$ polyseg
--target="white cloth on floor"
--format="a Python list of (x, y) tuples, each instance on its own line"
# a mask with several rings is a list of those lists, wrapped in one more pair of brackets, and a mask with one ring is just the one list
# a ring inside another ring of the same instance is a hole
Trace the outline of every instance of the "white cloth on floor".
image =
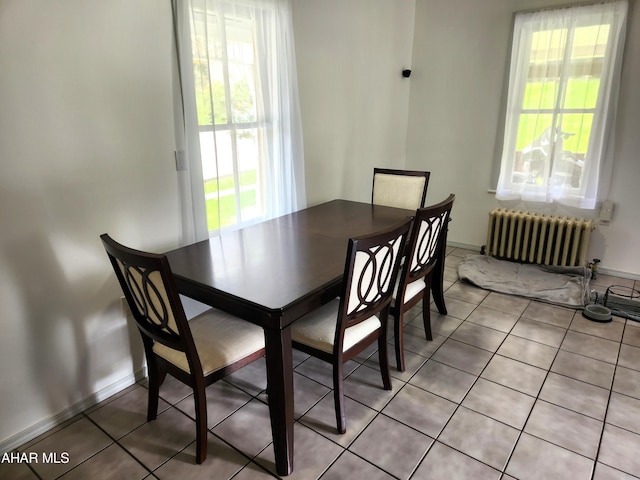
[(485, 289), (510, 294), (517, 295), (567, 307), (580, 308), (588, 304), (590, 299), (589, 282), (591, 275), (591, 270), (586, 267), (554, 267), (521, 263), (497, 259), (489, 256), (479, 255), (467, 255), (458, 267), (458, 274), (461, 280), (466, 281)]

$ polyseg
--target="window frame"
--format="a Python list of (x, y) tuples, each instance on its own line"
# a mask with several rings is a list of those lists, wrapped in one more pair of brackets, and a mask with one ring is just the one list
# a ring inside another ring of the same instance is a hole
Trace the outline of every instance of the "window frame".
[[(527, 25), (518, 28), (518, 16), (531, 14), (536, 12), (516, 12), (514, 16), (511, 41), (511, 62), (507, 70), (506, 87), (501, 119), (498, 131), (496, 158), (492, 173), (492, 185), (497, 186), (494, 191), (498, 200), (510, 200), (519, 198), (524, 201), (533, 200), (522, 195), (504, 194), (500, 191), (501, 185), (506, 185), (516, 191), (514, 179), (517, 156), (521, 153), (517, 147), (521, 122), (524, 115), (550, 115), (551, 119), (552, 138), (561, 132), (562, 120), (565, 115), (591, 115), (592, 125), (597, 121), (607, 122), (609, 129), (613, 128), (615, 117), (603, 107), (603, 102), (613, 103), (613, 112), (617, 101), (617, 86), (613, 90), (609, 99), (603, 93), (602, 74), (606, 73), (602, 67), (600, 72), (597, 99), (593, 107), (578, 108), (565, 106), (567, 89), (572, 79), (577, 79), (581, 76), (570, 73), (541, 77), (542, 82), (558, 80), (556, 96), (553, 108), (528, 108), (525, 104), (525, 95), (527, 87), (532, 78), (530, 70), (535, 67), (535, 62), (531, 62), (533, 38), (536, 33), (545, 31), (544, 27), (537, 29)], [(601, 64), (610, 63), (617, 67), (617, 76), (618, 82), (625, 31), (627, 1), (611, 2), (611, 4), (624, 4), (624, 12), (614, 14), (615, 20), (610, 22), (594, 23), (591, 13), (585, 11), (581, 19), (566, 29), (566, 38), (562, 55), (558, 60), (561, 69), (571, 72), (579, 63), (579, 59), (571, 58), (577, 29), (592, 25), (609, 25), (606, 47)], [(584, 198), (594, 186), (582, 180), (581, 185), (564, 188), (562, 201), (572, 206), (583, 208), (595, 208), (594, 203), (585, 207)], [(549, 156), (545, 170), (546, 187), (551, 191), (552, 165), (560, 152), (555, 151), (555, 138), (553, 151)], [(552, 14), (562, 15), (564, 11), (585, 8), (583, 5), (546, 10)], [(600, 168), (607, 150), (603, 148), (595, 157), (599, 164), (596, 168)], [(547, 199), (541, 199), (538, 195), (533, 201), (553, 202), (559, 200), (547, 192)], [(590, 131), (590, 137), (587, 148), (587, 158), (591, 149), (594, 133)], [(513, 85), (514, 69), (518, 70), (518, 83)], [(589, 162), (583, 161), (586, 168), (594, 168)], [(585, 168), (582, 167), (581, 178), (585, 178)], [(541, 69), (554, 64), (550, 60)], [(506, 181), (500, 175), (508, 175), (510, 180)], [(509, 127), (516, 132), (508, 135)], [(509, 167), (508, 171), (504, 171), (505, 165)], [(517, 99), (517, 103), (513, 104), (513, 99)], [(515, 89), (514, 94), (508, 89)], [(523, 75), (525, 69), (530, 71)]]

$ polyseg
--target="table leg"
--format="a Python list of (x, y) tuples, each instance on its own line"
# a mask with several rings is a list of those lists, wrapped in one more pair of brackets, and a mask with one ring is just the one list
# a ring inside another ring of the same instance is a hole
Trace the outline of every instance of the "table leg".
[(291, 333), (290, 327), (282, 330), (265, 330), (267, 378), (267, 391), (271, 422), (276, 470), (279, 475), (289, 475), (293, 470), (293, 457), (294, 453), (293, 442), (294, 407), (292, 354)]

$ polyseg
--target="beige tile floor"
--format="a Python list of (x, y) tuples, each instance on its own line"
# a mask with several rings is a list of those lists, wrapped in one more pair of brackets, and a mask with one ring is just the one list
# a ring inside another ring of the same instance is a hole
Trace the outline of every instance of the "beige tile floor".
[[(326, 364), (295, 353), (295, 470), (290, 479), (512, 479), (628, 479), (640, 476), (640, 323), (620, 318), (605, 324), (588, 321), (577, 311), (482, 290), (457, 281), (456, 266), (468, 251), (449, 248), (446, 266), (446, 301), (449, 315), (432, 314), (434, 341), (424, 340), (419, 308), (406, 317), (407, 372), (393, 371), (393, 391), (383, 391), (374, 349), (348, 364), (345, 385), (348, 432), (341, 436), (335, 432), (330, 370)], [(168, 378), (161, 390), (160, 414), (155, 422), (145, 423), (146, 386), (136, 384), (19, 448), (18, 452), (55, 453), (67, 463), (0, 464), (0, 478), (15, 479), (238, 479), (272, 478), (274, 469), (267, 401), (264, 362), (260, 360), (208, 389), (209, 453), (205, 464), (194, 465), (194, 407), (188, 388)], [(634, 285), (634, 281), (599, 275), (591, 287), (602, 291), (610, 284)]]

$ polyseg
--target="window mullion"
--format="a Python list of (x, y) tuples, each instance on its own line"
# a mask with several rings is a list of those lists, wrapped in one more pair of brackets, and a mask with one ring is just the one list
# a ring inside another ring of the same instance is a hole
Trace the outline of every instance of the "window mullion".
[(560, 76), (558, 88), (558, 93), (552, 119), (552, 136), (550, 140), (551, 144), (549, 159), (549, 168), (547, 178), (547, 184), (550, 184), (553, 173), (554, 164), (556, 157), (558, 144), (557, 140), (561, 134), (561, 127), (564, 111), (563, 106), (565, 101), (568, 82), (568, 78), (570, 70), (571, 52), (573, 45), (575, 30), (575, 25), (573, 24), (567, 28), (567, 36), (562, 61), (562, 67), (560, 71)]
[(241, 214), (240, 191), (237, 146), (237, 134), (233, 116), (232, 105), (232, 99), (229, 68), (229, 61), (228, 48), (229, 40), (227, 36), (226, 23), (224, 15), (220, 15), (220, 26), (221, 36), (224, 40), (222, 44), (224, 86), (225, 92), (225, 103), (227, 115), (227, 122), (226, 126), (229, 131), (232, 160), (233, 179), (235, 208), (237, 217), (236, 222), (242, 221)]

